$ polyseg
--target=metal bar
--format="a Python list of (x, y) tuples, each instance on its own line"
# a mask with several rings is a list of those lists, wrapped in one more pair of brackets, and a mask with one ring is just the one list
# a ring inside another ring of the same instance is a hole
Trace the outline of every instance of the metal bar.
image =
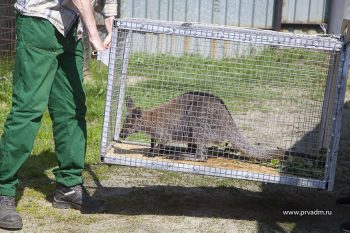
[(213, 26), (203, 26), (198, 24), (194, 24), (190, 27), (183, 27), (179, 24), (167, 22), (166, 24), (160, 24), (159, 22), (150, 20), (126, 20), (118, 22), (118, 27), (123, 29), (141, 32), (147, 32), (157, 34), (175, 35), (182, 36), (187, 36), (199, 38), (216, 39), (258, 44), (275, 45), (282, 46), (315, 49), (323, 50), (340, 51), (344, 43), (338, 39), (328, 37), (323, 37), (316, 35), (300, 35), (260, 30), (246, 29), (231, 27), (225, 28), (225, 31), (221, 30), (217, 27)]
[(333, 34), (340, 34), (341, 32), (341, 25), (343, 18), (344, 14), (345, 0), (332, 0), (334, 1), (330, 1), (330, 11), (328, 19), (328, 33)]
[(120, 127), (123, 109), (124, 102), (125, 90), (127, 79), (128, 66), (130, 50), (131, 31), (128, 31), (125, 40), (123, 56), (122, 70), (121, 75), (120, 83), (119, 96), (118, 102), (117, 115), (115, 123), (115, 127), (114, 138), (115, 141), (118, 141), (119, 137)]
[(115, 66), (115, 61), (117, 48), (118, 40), (118, 32), (119, 31), (114, 28), (112, 34), (112, 42), (110, 58), (108, 69), (108, 79), (106, 89), (106, 100), (103, 127), (101, 139), (101, 145), (100, 156), (102, 162), (103, 160), (104, 155), (105, 156), (108, 145), (107, 138), (108, 140), (108, 134), (110, 119), (111, 110), (112, 98), (112, 94), (114, 78)]
[[(334, 122), (333, 127), (333, 133), (332, 131), (333, 140), (332, 145), (333, 147), (330, 153), (330, 159), (327, 159), (326, 170), (327, 168), (327, 175), (326, 179), (329, 182), (328, 187), (329, 190), (333, 190), (334, 187), (335, 171), (337, 155), (338, 151), (337, 150), (339, 142), (339, 138), (337, 138), (337, 134), (338, 136), (341, 130), (336, 128), (340, 126), (341, 122), (341, 116), (342, 108), (345, 96), (346, 86), (346, 81), (348, 77), (349, 62), (349, 44), (347, 44), (345, 48), (345, 52), (342, 53), (338, 58), (338, 66), (334, 67), (339, 69), (337, 73), (338, 77), (337, 81), (341, 83), (337, 86), (340, 88), (339, 92), (339, 102), (336, 97), (334, 98), (336, 103), (335, 106), (340, 112), (338, 116), (338, 122)], [(345, 43), (349, 43), (350, 39), (350, 31), (349, 33), (350, 20), (344, 19), (341, 28), (341, 32)], [(335, 110), (333, 118), (337, 121), (337, 110)]]
[(334, 122), (332, 136), (331, 160), (329, 169), (328, 190), (331, 191), (334, 189), (334, 184), (336, 169), (337, 156), (340, 137), (341, 120), (343, 108), (343, 105), (345, 97), (346, 86), (348, 75), (348, 71), (350, 63), (350, 47), (348, 43), (343, 50), (345, 50), (342, 54), (340, 63), (339, 68), (337, 80), (337, 87), (335, 102), (334, 118)]
[(281, 29), (282, 13), (283, 4), (283, 0), (274, 0), (273, 17), (273, 30), (278, 31), (282, 30)]
[(321, 132), (320, 135), (321, 143), (320, 148), (326, 148), (328, 149), (327, 153), (327, 157), (325, 167), (326, 172), (325, 173), (325, 180), (329, 180), (329, 170), (332, 157), (332, 151), (331, 153), (334, 118), (334, 102), (336, 94), (337, 78), (339, 66), (341, 56), (341, 52), (336, 54), (332, 54), (330, 58), (331, 61), (335, 61), (329, 67), (326, 88), (323, 101), (322, 115), (320, 124), (320, 128)]
[(326, 15), (328, 14), (329, 10), (330, 1), (328, 0), (324, 0), (324, 2), (322, 10), (322, 22), (326, 22)]
[(117, 15), (120, 19), (121, 17), (121, 0), (117, 0)]
[[(320, 144), (318, 149), (324, 148), (328, 148), (330, 144), (330, 139), (328, 133), (327, 135), (327, 130), (331, 126), (329, 126), (332, 122), (331, 118), (332, 118), (330, 113), (332, 104), (330, 99), (333, 94), (334, 96), (333, 89), (333, 83), (335, 79), (336, 69), (338, 67), (338, 63), (337, 62), (339, 57), (339, 53), (335, 53), (337, 54), (331, 54), (329, 60), (334, 62), (330, 64), (329, 63), (328, 74), (326, 85), (323, 101), (322, 111), (320, 125), (320, 133), (319, 140)], [(329, 159), (327, 159), (326, 162), (326, 167), (328, 167)], [(330, 156), (329, 151), (327, 151), (327, 156)]]
[(292, 177), (288, 176), (282, 176), (250, 172), (239, 170), (235, 170), (220, 168), (208, 167), (196, 165), (188, 164), (183, 164), (170, 162), (151, 160), (136, 158), (126, 157), (122, 156), (118, 157), (112, 156), (114, 157), (106, 156), (103, 163), (110, 164), (114, 164), (147, 168), (161, 170), (190, 173), (202, 175), (206, 175), (220, 177), (232, 178), (273, 183), (289, 185), (312, 188), (321, 189), (326, 189), (326, 182), (322, 180), (309, 179), (305, 178)]
[[(326, 134), (326, 130), (329, 128), (333, 121), (333, 113), (332, 104), (331, 100), (335, 100), (334, 99), (336, 88), (333, 86), (337, 85), (332, 83), (336, 81), (337, 69), (339, 69), (339, 65), (341, 58), (341, 54), (331, 54), (330, 61), (337, 61), (334, 63), (329, 65), (329, 73), (327, 81), (326, 90), (324, 96), (323, 106), (322, 110), (321, 129), (321, 133), (320, 137), (322, 145), (321, 148), (330, 145), (330, 140), (329, 135)], [(346, 44), (350, 41), (350, 32), (348, 31), (350, 24), (350, 20), (344, 19), (342, 25), (341, 30), (343, 39)], [(331, 155), (332, 154), (328, 153), (329, 158), (326, 161), (326, 169), (330, 169), (329, 168), (331, 160)], [(324, 175), (329, 176), (329, 172)], [(326, 181), (328, 178), (326, 176)]]

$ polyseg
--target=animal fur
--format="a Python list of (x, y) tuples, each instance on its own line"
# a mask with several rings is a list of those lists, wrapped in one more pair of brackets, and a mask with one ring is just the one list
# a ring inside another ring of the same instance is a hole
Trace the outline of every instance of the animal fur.
[(166, 145), (173, 141), (185, 143), (189, 145), (188, 149), (195, 154), (195, 160), (205, 161), (207, 158), (207, 146), (210, 144), (221, 144), (228, 141), (234, 148), (242, 152), (248, 157), (260, 160), (272, 159), (273, 153), (250, 145), (242, 135), (225, 104), (221, 99), (209, 93), (203, 92), (187, 92), (173, 99), (166, 103), (148, 110), (143, 111), (139, 108), (134, 106), (133, 100), (127, 96), (126, 102), (127, 110), (127, 116), (125, 120), (119, 137), (123, 139), (136, 132), (143, 132), (151, 135), (151, 147), (154, 148), (156, 144), (161, 145)]

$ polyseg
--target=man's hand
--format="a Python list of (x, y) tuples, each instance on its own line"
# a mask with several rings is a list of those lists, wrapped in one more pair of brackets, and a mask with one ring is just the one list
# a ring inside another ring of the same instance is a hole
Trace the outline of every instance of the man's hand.
[(103, 51), (107, 48), (103, 42), (102, 41), (98, 33), (90, 36), (89, 34), (88, 38), (89, 36), (89, 41), (92, 46), (94, 50), (99, 51)]
[(106, 48), (109, 48), (111, 44), (112, 36), (112, 29), (114, 18), (114, 16), (109, 16), (111, 17), (107, 17), (104, 19), (106, 31), (107, 31), (107, 35), (103, 43)]
[(90, 1), (84, 0), (72, 0), (72, 2), (76, 8), (79, 12), (88, 34), (89, 40), (94, 49), (98, 51), (103, 51), (107, 48), (106, 47), (99, 36), (91, 5)]

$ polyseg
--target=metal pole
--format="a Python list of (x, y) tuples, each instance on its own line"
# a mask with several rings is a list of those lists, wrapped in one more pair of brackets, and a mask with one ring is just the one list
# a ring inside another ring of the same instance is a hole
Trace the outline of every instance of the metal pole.
[(117, 18), (122, 18), (121, 15), (121, 0), (117, 0)]
[(119, 30), (115, 27), (114, 26), (112, 33), (112, 42), (109, 65), (108, 68), (108, 78), (106, 90), (106, 99), (105, 110), (102, 134), (101, 137), (101, 145), (100, 156), (102, 163), (104, 158), (106, 154), (109, 141), (109, 137), (108, 135), (110, 123), (112, 103), (113, 88), (114, 80), (116, 56), (117, 46), (119, 42), (118, 31)]
[(337, 157), (340, 138), (341, 121), (342, 115), (343, 106), (345, 98), (346, 86), (347, 81), (350, 62), (350, 48), (349, 44), (350, 40), (350, 30), (349, 32), (350, 24), (350, 20), (343, 20), (341, 28), (341, 32), (344, 37), (344, 41), (346, 44), (344, 50), (341, 55), (340, 68), (338, 72), (338, 76), (337, 95), (335, 101), (334, 122), (333, 126), (331, 152), (331, 161), (329, 171), (328, 190), (331, 191), (334, 189), (334, 182), (335, 178)]
[(117, 115), (115, 123), (114, 141), (118, 141), (119, 139), (119, 134), (121, 129), (120, 126), (122, 118), (123, 107), (126, 88), (127, 77), (128, 69), (129, 55), (131, 47), (131, 42), (130, 44), (131, 36), (131, 31), (123, 32), (123, 33), (127, 33), (124, 44), (123, 58), (122, 62), (122, 66), (120, 82), (119, 91), (119, 98), (118, 102)]
[(273, 18), (273, 30), (278, 31), (282, 30), (281, 29), (282, 14), (283, 0), (274, 0)]
[(342, 22), (344, 15), (345, 1), (349, 2), (347, 1), (349, 0), (331, 0), (330, 3), (329, 7), (330, 7), (329, 11), (328, 20), (328, 33), (331, 34), (340, 34), (341, 32), (341, 28)]

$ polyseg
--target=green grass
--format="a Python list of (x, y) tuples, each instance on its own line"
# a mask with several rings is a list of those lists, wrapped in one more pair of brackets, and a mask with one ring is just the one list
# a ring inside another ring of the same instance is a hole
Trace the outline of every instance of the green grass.
[[(154, 55), (139, 53), (133, 54), (130, 58), (128, 76), (142, 76), (141, 80), (127, 87), (127, 95), (133, 97), (137, 106), (146, 109), (166, 101), (188, 91), (208, 91), (222, 98), (230, 110), (236, 112), (245, 111), (254, 108), (264, 112), (270, 109), (260, 103), (265, 100), (276, 101), (287, 98), (291, 100), (298, 100), (299, 96), (285, 95), (292, 89), (300, 93), (306, 98), (319, 101), (323, 93), (324, 79), (326, 75), (325, 67), (328, 57), (326, 53), (311, 52), (301, 49), (286, 49), (278, 50), (270, 48), (250, 56), (245, 56), (236, 58), (214, 59), (207, 58), (196, 55), (187, 54), (183, 56), (172, 56), (164, 54)], [(99, 162), (100, 139), (101, 135), (104, 109), (104, 103), (107, 69), (100, 63), (92, 60), (89, 65), (91, 77), (85, 84), (88, 110), (86, 118), (88, 126), (88, 135), (86, 164), (95, 164)], [(12, 59), (2, 59), (0, 65), (0, 76), (6, 77), (0, 81), (0, 107), (6, 111), (0, 111), (0, 121), (2, 125), (10, 108), (11, 100), (11, 71), (13, 64)], [(33, 156), (40, 158), (55, 151), (51, 129), (52, 125), (47, 112), (45, 112), (40, 130), (33, 149)], [(146, 134), (135, 134), (127, 139), (147, 142), (151, 139)], [(34, 163), (27, 166), (33, 166), (33, 172), (29, 175), (34, 177), (44, 172), (34, 170), (35, 166), (40, 166), (34, 158)], [(50, 159), (45, 163), (52, 169), (55, 165), (55, 156), (46, 156)], [(280, 167), (279, 161), (274, 161), (267, 166)], [(297, 163), (299, 168), (301, 163)]]
[(1, 79), (2, 78), (8, 78), (12, 77), (12, 72), (14, 64), (14, 58), (10, 56), (11, 57), (0, 57), (0, 81)]
[[(286, 49), (278, 50), (270, 48), (264, 50), (256, 55), (236, 58), (213, 59), (189, 54), (182, 56), (171, 56), (166, 54), (152, 55), (141, 53), (134, 54), (129, 58), (128, 76), (140, 76), (145, 79), (128, 87), (126, 94), (133, 97), (137, 105), (146, 109), (155, 105), (161, 100), (166, 101), (188, 91), (205, 91), (221, 97), (231, 111), (247, 111), (247, 106), (256, 108), (262, 111), (269, 111), (268, 107), (261, 104), (265, 99), (271, 101), (284, 99), (295, 100), (301, 97), (313, 100), (321, 100), (327, 74), (328, 55), (324, 53), (310, 52), (300, 49)], [(146, 88), (147, 92), (141, 91), (141, 88)], [(299, 92), (298, 96), (294, 95)]]
[[(320, 88), (319, 78), (314, 77), (318, 69), (323, 69), (317, 63), (307, 64), (303, 68), (310, 70), (310, 74), (302, 77), (290, 77), (288, 72), (295, 72), (301, 67), (296, 65), (299, 60), (309, 60), (316, 59), (317, 54), (306, 54), (302, 51), (296, 51), (292, 56), (290, 51), (286, 50), (279, 53), (272, 51), (265, 51), (265, 56), (270, 59), (264, 60), (258, 56), (255, 61), (239, 59), (213, 60), (191, 55), (187, 55), (183, 57), (172, 57), (164, 55), (156, 56), (147, 56), (143, 54), (137, 54), (130, 59), (130, 75), (147, 77), (146, 79), (131, 86), (127, 94), (133, 96), (137, 105), (146, 108), (159, 103), (160, 99), (165, 101), (194, 88), (205, 91), (213, 88), (215, 94), (223, 96), (224, 101), (230, 103), (233, 99), (238, 106), (230, 105), (234, 111), (246, 111), (244, 105), (251, 95), (255, 99), (251, 104), (263, 111), (258, 99), (279, 99), (281, 93), (289, 87), (305, 89), (307, 80), (311, 81), (310, 85), (315, 85)], [(182, 195), (173, 199), (177, 191), (167, 192), (167, 186), (192, 187), (216, 187), (219, 193), (231, 187), (241, 188), (238, 193), (234, 192), (229, 193), (234, 197), (240, 193), (245, 196), (244, 191), (255, 185), (261, 185), (255, 182), (240, 180), (218, 178), (185, 174), (173, 172), (162, 172), (154, 170), (116, 166), (108, 166), (94, 165), (99, 163), (100, 140), (103, 120), (106, 77), (106, 68), (93, 60), (90, 64), (91, 79), (85, 83), (88, 110), (87, 114), (88, 134), (87, 155), (86, 159), (87, 167), (83, 174), (86, 182), (92, 183), (96, 179), (100, 181), (111, 181), (114, 186), (127, 187), (139, 185), (143, 191), (146, 187), (161, 183), (158, 193), (146, 191), (146, 195), (135, 191), (126, 194), (118, 193), (109, 196), (109, 202), (117, 213), (116, 218), (121, 219), (122, 229), (130, 233), (133, 226), (128, 222), (123, 225), (126, 220), (140, 221), (141, 216), (128, 216), (119, 210), (120, 206), (137, 210), (145, 208), (145, 204), (149, 203), (149, 199), (161, 200), (155, 206), (164, 210), (179, 208), (179, 213), (183, 213), (177, 203), (183, 199)], [(114, 215), (83, 215), (76, 211), (63, 211), (52, 208), (50, 203), (54, 190), (54, 179), (51, 170), (57, 166), (54, 151), (54, 146), (50, 120), (47, 112), (45, 112), (40, 130), (34, 146), (32, 154), (19, 173), (20, 180), (17, 198), (18, 203), (17, 208), (26, 221), (26, 227), (32, 227), (36, 224), (43, 226), (50, 226), (57, 232), (64, 232), (76, 225), (75, 231), (80, 228), (87, 230), (86, 226), (90, 226), (106, 219), (113, 219)], [(0, 77), (6, 77), (0, 80), (0, 136), (2, 133), (2, 127), (11, 105), (11, 80), (13, 63), (0, 61)], [(297, 161), (289, 167), (297, 172), (308, 169), (303, 161)], [(198, 195), (192, 193), (186, 197), (185, 204), (196, 203)], [(195, 77), (203, 81), (207, 80), (208, 86), (200, 84), (195, 86), (191, 81)], [(318, 92), (309, 92), (304, 95), (312, 99), (319, 99)], [(274, 82), (263, 72), (270, 72), (278, 78), (278, 82)], [(141, 87), (152, 87), (145, 95), (141, 96), (139, 91)], [(270, 70), (271, 62), (279, 62), (282, 65)], [(241, 86), (236, 86), (237, 82), (227, 83), (226, 77), (238, 81)], [(163, 83), (170, 78), (176, 86), (176, 90), (171, 84)], [(150, 141), (147, 135), (141, 135), (144, 141)], [(267, 203), (271, 206), (275, 205), (275, 199)], [(164, 91), (160, 91), (156, 84), (161, 84)], [(273, 161), (272, 165), (279, 166), (279, 161)], [(197, 67), (198, 73), (189, 72)], [(224, 211), (230, 211), (235, 208), (230, 207)], [(272, 87), (266, 86), (271, 81)], [(220, 84), (224, 84), (224, 88), (220, 88)], [(237, 92), (237, 95), (227, 94)], [(237, 74), (240, 67), (242, 72)], [(108, 228), (109, 221), (104, 227)], [(251, 86), (253, 82), (255, 87)]]

